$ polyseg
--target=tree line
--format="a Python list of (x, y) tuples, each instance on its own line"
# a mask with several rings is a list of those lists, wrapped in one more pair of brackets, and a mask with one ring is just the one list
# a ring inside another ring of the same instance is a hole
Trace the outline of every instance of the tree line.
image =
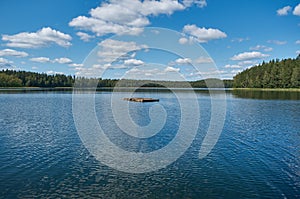
[(113, 79), (90, 78), (70, 76), (67, 76), (63, 74), (49, 75), (42, 73), (30, 72), (24, 71), (6, 70), (2, 70), (0, 73), (0, 87), (40, 87), (44, 88), (65, 87), (73, 87), (73, 86), (86, 88), (87, 87), (93, 87), (97, 86), (98, 88), (109, 87), (109, 88), (117, 86), (118, 87), (167, 87), (172, 88), (176, 87), (181, 88), (189, 87), (200, 88), (220, 88), (224, 87), (229, 88), (233, 85), (233, 80), (222, 80), (213, 78), (204, 80), (192, 81), (188, 82), (172, 81), (163, 81), (141, 80), (121, 79), (123, 80)]
[(0, 87), (71, 87), (74, 83), (74, 77), (72, 76), (68, 76), (61, 74), (52, 75), (48, 75), (44, 73), (39, 73), (23, 71), (7, 70), (3, 70), (1, 71), (0, 72)]
[(263, 63), (245, 70), (238, 74), (233, 78), (233, 86), (239, 88), (300, 88), (300, 53), (297, 58), (294, 59), (272, 60), (267, 63), (263, 62)]

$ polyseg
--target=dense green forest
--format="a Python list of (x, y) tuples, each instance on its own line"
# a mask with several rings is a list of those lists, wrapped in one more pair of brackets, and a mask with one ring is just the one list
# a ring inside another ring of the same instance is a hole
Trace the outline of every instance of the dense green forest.
[(6, 70), (2, 70), (0, 73), (0, 87), (42, 87), (46, 88), (63, 87), (73, 87), (76, 81), (76, 87), (93, 87), (97, 84), (97, 87), (116, 87), (114, 86), (123, 87), (174, 87), (184, 87), (191, 86), (195, 88), (206, 88), (208, 84), (208, 86), (214, 88), (223, 87), (223, 83), (226, 88), (232, 87), (232, 80), (209, 79), (189, 82), (191, 84), (187, 84), (187, 82), (173, 81), (161, 81), (139, 80), (131, 80), (127, 79), (123, 80), (112, 79), (84, 78), (82, 77), (68, 76), (61, 74), (52, 75), (48, 75), (44, 73), (39, 73), (22, 71)]
[(4, 70), (0, 71), (0, 87), (70, 87), (73, 85), (74, 81), (74, 77), (59, 74), (53, 75), (48, 75), (44, 73), (38, 73), (22, 71), (7, 70)]
[(233, 86), (239, 88), (300, 88), (300, 55), (295, 59), (284, 59), (280, 61), (278, 60), (272, 60), (267, 63), (263, 62), (263, 63), (257, 66), (249, 68), (238, 74), (234, 78)]

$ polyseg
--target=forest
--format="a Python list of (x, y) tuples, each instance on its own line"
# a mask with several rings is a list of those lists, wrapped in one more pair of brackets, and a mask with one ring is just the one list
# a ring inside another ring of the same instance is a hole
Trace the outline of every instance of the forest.
[(22, 71), (8, 70), (4, 70), (0, 71), (0, 87), (70, 87), (73, 85), (74, 81), (74, 77), (60, 74), (52, 75), (48, 75), (44, 73), (39, 73)]
[(2, 70), (0, 73), (0, 87), (39, 87), (44, 88), (67, 87), (71, 87), (75, 85), (77, 87), (94, 87), (97, 85), (98, 88), (109, 87), (116, 87), (114, 86), (123, 87), (164, 87), (175, 88), (173, 87), (182, 88), (190, 86), (197, 88), (207, 88), (207, 85), (212, 88), (226, 87), (227, 88), (232, 87), (232, 80), (209, 79), (196, 81), (187, 82), (173, 81), (161, 81), (139, 80), (121, 79), (123, 80), (112, 79), (90, 78), (89, 79), (82, 77), (68, 76), (61, 74), (52, 75), (48, 75), (44, 73), (39, 73), (23, 71), (6, 70)]
[(255, 66), (245, 70), (238, 74), (233, 78), (233, 86), (237, 88), (300, 88), (300, 54), (298, 57), (294, 59), (272, 60), (267, 63), (263, 62), (262, 64)]

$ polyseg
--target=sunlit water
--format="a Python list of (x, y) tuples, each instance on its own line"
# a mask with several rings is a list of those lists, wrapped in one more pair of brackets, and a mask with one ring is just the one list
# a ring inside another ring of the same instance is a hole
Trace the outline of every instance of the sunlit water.
[[(300, 198), (300, 99), (298, 94), (292, 97), (274, 97), (250, 96), (243, 93), (230, 92), (226, 93), (227, 101), (227, 111), (225, 125), (219, 140), (209, 155), (203, 159), (199, 159), (199, 152), (203, 139), (208, 127), (210, 115), (210, 96), (205, 92), (197, 92), (197, 99), (200, 105), (201, 118), (197, 135), (190, 148), (175, 162), (164, 169), (144, 174), (130, 174), (117, 171), (102, 164), (93, 157), (83, 145), (76, 131), (72, 113), (72, 94), (67, 92), (38, 92), (34, 93), (0, 93), (0, 198), (7, 198), (155, 198)], [(164, 92), (139, 92), (139, 96), (152, 96), (160, 99), (160, 103), (165, 109), (168, 114), (165, 126), (162, 131), (155, 136), (148, 139), (139, 139), (124, 135), (115, 123), (111, 112), (110, 101), (111, 92), (97, 92), (96, 97), (96, 110), (98, 118), (109, 138), (116, 144), (129, 151), (147, 152), (159, 149), (170, 142), (174, 137), (180, 123), (180, 115), (178, 101), (172, 93)], [(130, 102), (130, 113), (134, 121), (140, 125), (146, 125), (150, 122), (148, 112), (153, 103), (136, 103)]]

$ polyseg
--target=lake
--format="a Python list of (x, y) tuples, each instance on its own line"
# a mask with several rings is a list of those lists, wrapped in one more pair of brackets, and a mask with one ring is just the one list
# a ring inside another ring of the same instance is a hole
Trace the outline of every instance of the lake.
[[(163, 198), (300, 198), (300, 92), (252, 91), (227, 91), (223, 93), (215, 92), (211, 94), (218, 100), (225, 99), (226, 105), (226, 114), (224, 124), (216, 143), (210, 152), (204, 158), (199, 158), (199, 152), (210, 125), (212, 109), (211, 95), (205, 90), (195, 91), (196, 100), (199, 105), (199, 120), (193, 122), (198, 127), (195, 136), (186, 151), (173, 162), (160, 169), (143, 173), (124, 172), (114, 168), (100, 161), (82, 141), (82, 134), (78, 134), (72, 108), (72, 92), (64, 91), (36, 91), (26, 92), (22, 91), (1, 91), (0, 98), (0, 198)], [(153, 151), (159, 150), (170, 143), (175, 139), (183, 118), (193, 121), (194, 117), (189, 116), (193, 111), (180, 103), (192, 104), (189, 98), (183, 98), (181, 102), (172, 92), (155, 90), (140, 90), (135, 95), (141, 97), (150, 97), (159, 98), (160, 102), (150, 103), (138, 103), (125, 101), (117, 94), (119, 110), (125, 109), (127, 104), (129, 114), (134, 122), (141, 127), (145, 127), (158, 117), (157, 123), (161, 120), (156, 114), (164, 116), (165, 124), (158, 131), (156, 135), (140, 138), (127, 134), (119, 127), (112, 109), (112, 91), (97, 91), (95, 95), (95, 115), (106, 135), (112, 142), (128, 152), (149, 154)], [(83, 102), (90, 94), (78, 94)], [(171, 158), (162, 152), (161, 161)], [(183, 96), (187, 96), (190, 91), (183, 91)], [(184, 128), (184, 132), (189, 133), (192, 129)], [(125, 97), (128, 92), (121, 92)], [(83, 113), (83, 120), (88, 120)], [(98, 135), (91, 132), (90, 136)], [(214, 110), (221, 111), (218, 107)]]

